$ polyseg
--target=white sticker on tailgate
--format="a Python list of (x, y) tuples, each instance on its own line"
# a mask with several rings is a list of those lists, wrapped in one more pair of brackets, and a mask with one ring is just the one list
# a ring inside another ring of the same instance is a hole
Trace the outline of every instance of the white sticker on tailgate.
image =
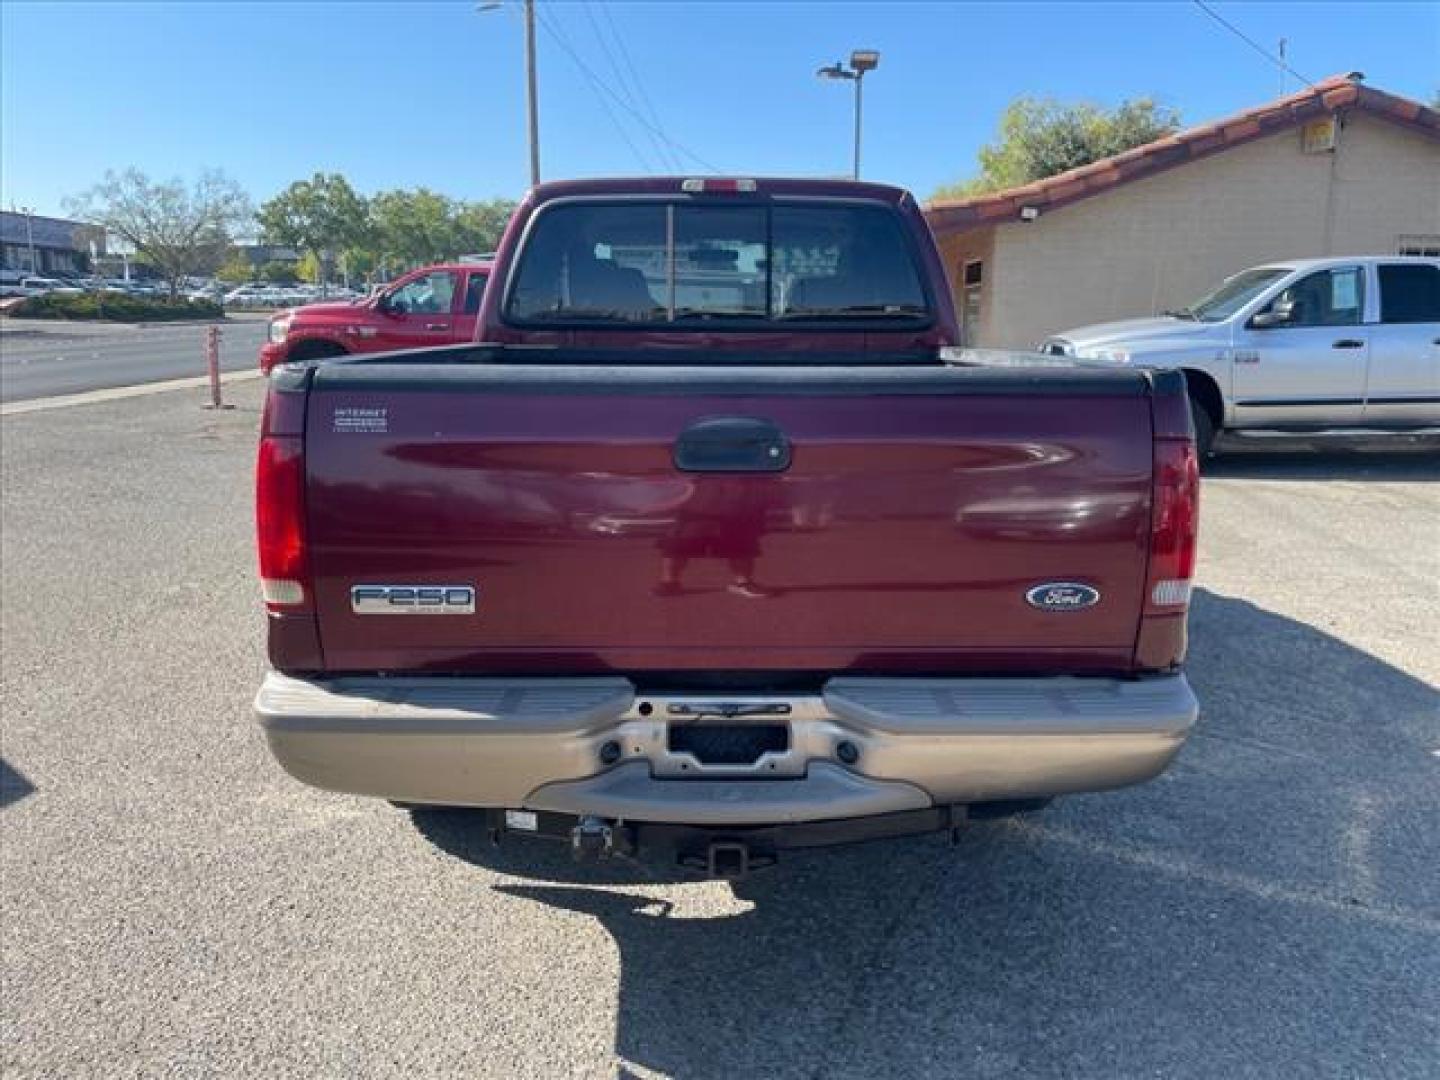
[(388, 407), (366, 407), (344, 406), (335, 408), (333, 414), (333, 432), (338, 433), (388, 433)]

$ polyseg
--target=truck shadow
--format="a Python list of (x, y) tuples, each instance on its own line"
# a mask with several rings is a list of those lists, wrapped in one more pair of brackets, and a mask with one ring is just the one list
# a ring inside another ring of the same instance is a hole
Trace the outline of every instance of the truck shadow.
[(493, 887), (505, 896), (593, 916), (619, 949), (616, 1049), (622, 1075), (865, 1077), (909, 1073), (1026, 1076), (1374, 1075), (1425, 1074), (1433, 1064), (1435, 989), (1440, 980), (1440, 844), (1433, 825), (1440, 813), (1433, 752), (1440, 743), (1440, 692), (1408, 674), (1317, 629), (1238, 600), (1200, 591), (1195, 602), (1190, 673), (1205, 710), (1200, 729), (1171, 771), (1154, 783), (1124, 792), (1062, 800), (1035, 818), (970, 826), (956, 848), (937, 836), (788, 856), (777, 869), (731, 885), (693, 883), (662, 869), (574, 866), (563, 851), (531, 842), (491, 850), (464, 814), (417, 810), (415, 825), (443, 849), (507, 878)]
[(1223, 448), (1223, 452), (1204, 463), (1204, 474), (1208, 478), (1259, 479), (1314, 481), (1347, 480), (1440, 482), (1440, 439), (1417, 439), (1404, 450), (1358, 445), (1345, 449), (1295, 449), (1294, 445), (1260, 448), (1250, 444), (1239, 446), (1233, 441)]
[(0, 808), (3, 808), (24, 798), (35, 791), (35, 787), (27, 778), (2, 758), (0, 758)]

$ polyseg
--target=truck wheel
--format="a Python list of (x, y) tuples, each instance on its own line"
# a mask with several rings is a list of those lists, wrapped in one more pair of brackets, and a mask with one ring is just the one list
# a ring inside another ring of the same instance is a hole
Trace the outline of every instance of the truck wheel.
[(1189, 400), (1196, 439), (1197, 456), (1202, 462), (1211, 455), (1216, 434), (1214, 422), (1208, 410), (1193, 397)]

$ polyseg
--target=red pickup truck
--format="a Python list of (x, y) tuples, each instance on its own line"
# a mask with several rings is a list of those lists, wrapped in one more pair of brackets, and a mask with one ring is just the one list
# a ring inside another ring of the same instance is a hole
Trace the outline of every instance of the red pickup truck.
[(431, 265), (403, 276), (376, 294), (360, 301), (313, 304), (276, 313), (269, 320), (267, 338), (260, 349), (260, 369), (267, 374), (277, 363), (306, 362), (358, 353), (369, 353), (455, 344), (474, 340), (478, 312), (492, 266), (487, 262)]
[(543, 184), (525, 199), (500, 246), (475, 345), (280, 367), (271, 375), (258, 461), (258, 536), (272, 665), (255, 705), (274, 755), (292, 775), (315, 786), (411, 803), (484, 807), (491, 829), (563, 838), (581, 855), (661, 848), (714, 875), (739, 875), (789, 847), (955, 828), (965, 819), (1032, 809), (1055, 795), (1140, 783), (1166, 768), (1195, 722), (1198, 707), (1181, 669), (1195, 549), (1198, 479), (1188, 400), (1180, 373), (1099, 367), (1057, 356), (990, 356), (957, 349), (953, 305), (935, 246), (911, 195), (891, 187), (843, 181), (654, 179)]

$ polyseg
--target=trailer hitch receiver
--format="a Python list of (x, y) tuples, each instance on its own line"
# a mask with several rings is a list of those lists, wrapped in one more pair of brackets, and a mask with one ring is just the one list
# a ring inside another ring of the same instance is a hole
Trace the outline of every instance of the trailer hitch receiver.
[(583, 816), (571, 831), (570, 836), (572, 856), (578, 862), (610, 857), (615, 852), (614, 830), (609, 822), (604, 819), (592, 816)]

